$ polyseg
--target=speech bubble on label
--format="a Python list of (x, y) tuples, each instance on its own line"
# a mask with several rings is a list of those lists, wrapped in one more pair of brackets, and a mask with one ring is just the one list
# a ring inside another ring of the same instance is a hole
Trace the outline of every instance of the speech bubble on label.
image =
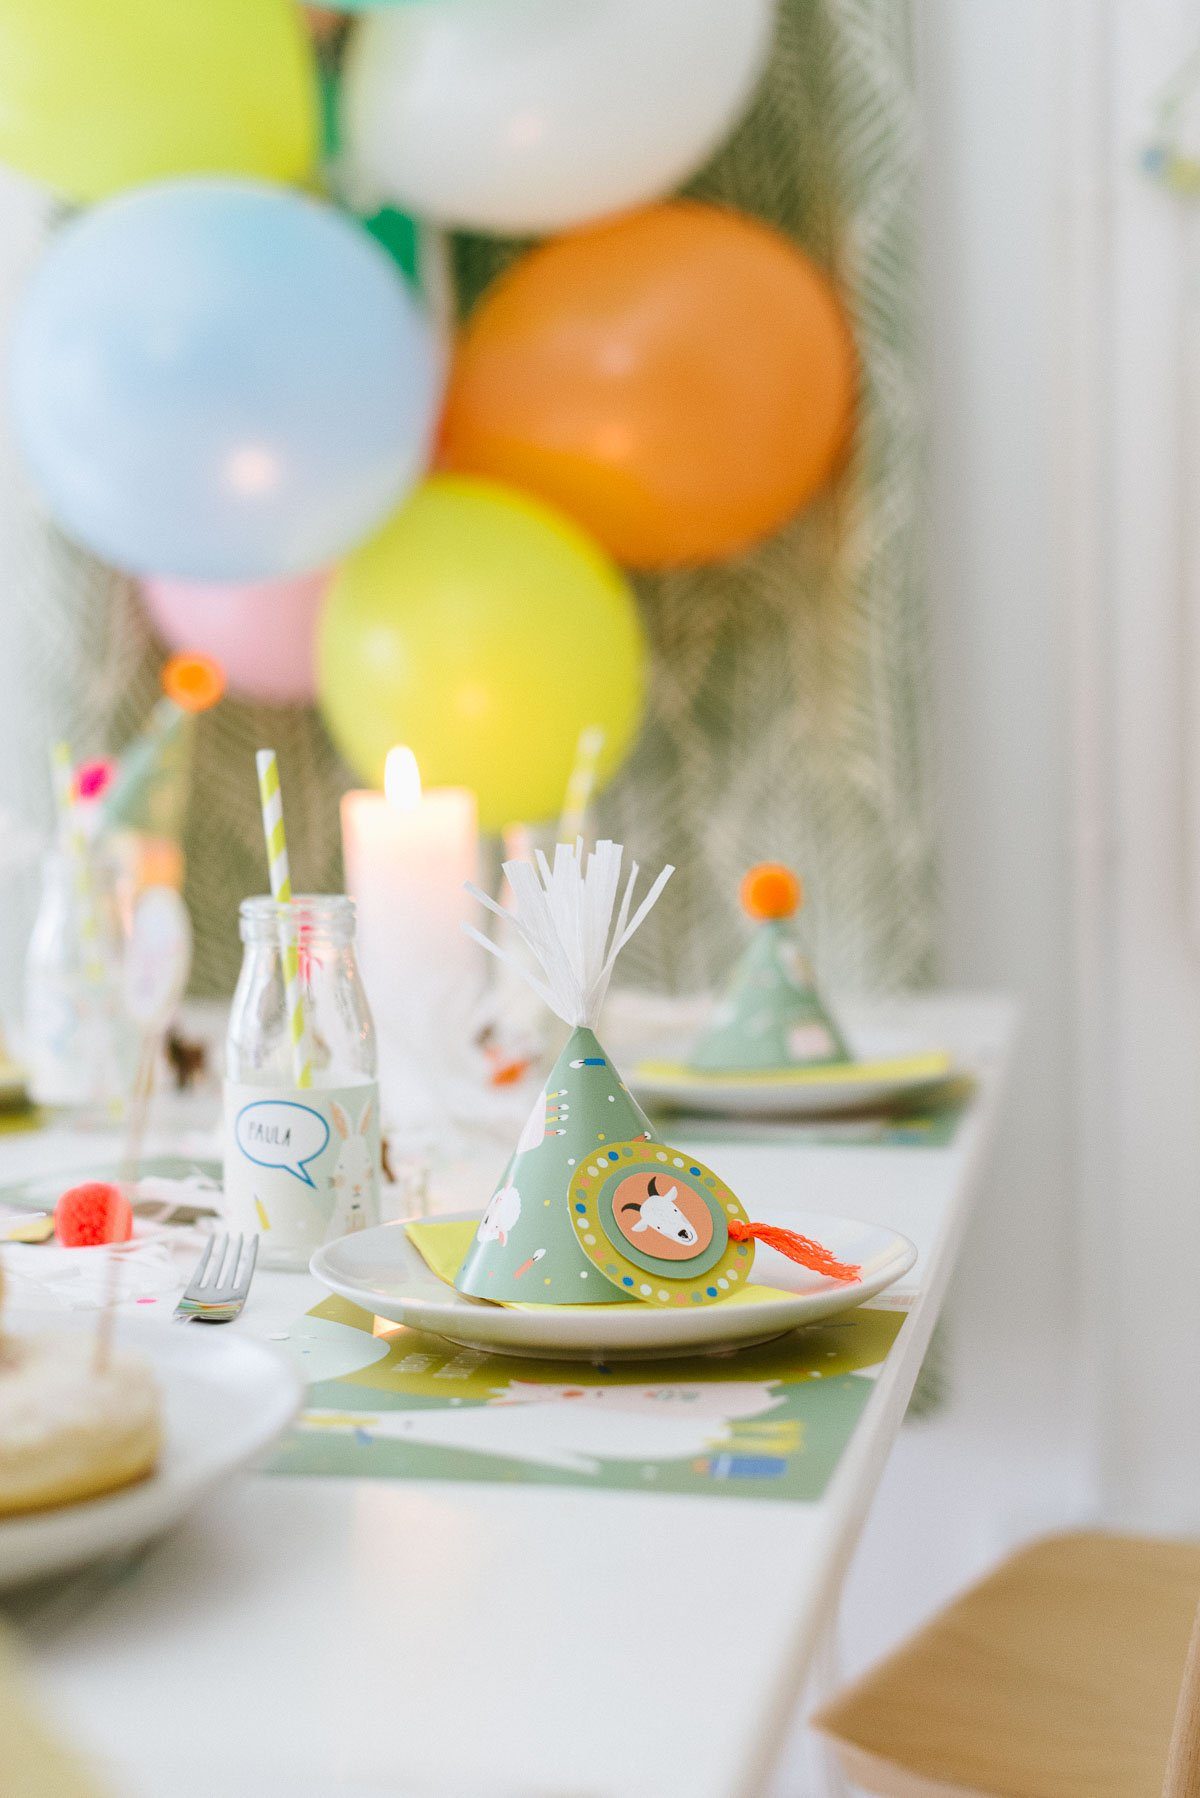
[(320, 1112), (294, 1101), (262, 1100), (245, 1105), (237, 1115), (235, 1134), (238, 1147), (247, 1159), (261, 1166), (288, 1172), (314, 1190), (315, 1183), (307, 1171), (308, 1164), (320, 1156), (330, 1139), (330, 1126)]

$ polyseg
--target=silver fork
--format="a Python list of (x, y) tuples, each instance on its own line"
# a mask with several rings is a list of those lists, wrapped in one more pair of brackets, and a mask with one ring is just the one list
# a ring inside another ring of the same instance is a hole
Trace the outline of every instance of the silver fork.
[(174, 1321), (197, 1321), (207, 1323), (225, 1323), (234, 1319), (240, 1312), (245, 1302), (256, 1263), (258, 1236), (252, 1233), (247, 1242), (243, 1236), (218, 1235), (214, 1233), (208, 1240), (195, 1271), (174, 1312)]

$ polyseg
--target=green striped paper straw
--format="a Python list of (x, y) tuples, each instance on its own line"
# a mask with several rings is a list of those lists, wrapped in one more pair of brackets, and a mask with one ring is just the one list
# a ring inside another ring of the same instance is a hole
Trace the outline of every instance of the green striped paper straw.
[(605, 734), (601, 727), (589, 726), (582, 730), (579, 737), (573, 766), (566, 788), (557, 841), (573, 845), (582, 834), (595, 788), (599, 759), (603, 750)]
[(312, 1085), (312, 1069), (308, 1046), (305, 1014), (299, 972), (299, 958), (294, 923), (291, 914), (292, 889), (283, 815), (281, 787), (276, 754), (272, 749), (257, 751), (256, 763), (272, 896), (280, 908), (280, 933), (290, 1036), (295, 1080), (298, 1087), (306, 1088)]

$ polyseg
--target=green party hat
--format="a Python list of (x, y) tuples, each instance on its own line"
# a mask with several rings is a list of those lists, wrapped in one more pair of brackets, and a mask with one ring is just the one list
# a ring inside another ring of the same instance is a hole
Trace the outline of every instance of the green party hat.
[(190, 775), (193, 728), (192, 719), (169, 699), (160, 699), (143, 731), (127, 745), (119, 760), (117, 774), (103, 801), (108, 823), (141, 830), (160, 837), (177, 838), (181, 835)]
[(500, 1303), (574, 1305), (632, 1301), (673, 1308), (717, 1303), (739, 1292), (750, 1281), (756, 1240), (837, 1280), (854, 1280), (860, 1273), (799, 1233), (750, 1222), (736, 1195), (706, 1166), (660, 1142), (593, 1032), (617, 956), (654, 905), (673, 869), (665, 867), (635, 911), (632, 904), (638, 869), (634, 863), (618, 903), (623, 849), (603, 841), (587, 856), (581, 843), (556, 848), (553, 868), (540, 852), (535, 865), (519, 860), (504, 863), (515, 906), (509, 911), (473, 887), (483, 905), (507, 919), (532, 964), (468, 926), (470, 933), (495, 957), (514, 966), (571, 1031), (484, 1214), (454, 1283), (463, 1294)]
[(611, 1144), (650, 1139), (653, 1129), (589, 1027), (574, 1028), (533, 1107), (499, 1185), (486, 1210), (475, 1241), (457, 1276), (458, 1289), (472, 1296), (512, 1302), (579, 1303), (617, 1303), (624, 1295), (588, 1261), (572, 1221), (566, 1194), (575, 1169)]
[(577, 1170), (611, 1145), (649, 1140), (652, 1128), (591, 1029), (604, 1000), (617, 954), (648, 914), (673, 871), (666, 867), (631, 917), (637, 867), (635, 863), (618, 904), (622, 849), (606, 842), (586, 857), (581, 845), (556, 847), (553, 868), (539, 851), (536, 865), (520, 859), (503, 864), (515, 906), (511, 912), (473, 888), (486, 907), (506, 919), (526, 954), (470, 930), (499, 960), (516, 969), (548, 1006), (572, 1028), (570, 1036), (536, 1102), (456, 1280), (458, 1289), (472, 1296), (510, 1302), (611, 1303), (628, 1296), (590, 1262), (569, 1208), (569, 1188)]
[(504, 863), (515, 907), (509, 912), (475, 888), (476, 898), (506, 917), (533, 965), (518, 960), (515, 952), (471, 931), (497, 958), (519, 967), (533, 989), (572, 1030), (487, 1207), (454, 1284), (469, 1296), (508, 1303), (593, 1304), (640, 1301), (689, 1305), (727, 1294), (733, 1282), (749, 1277), (753, 1245), (730, 1235), (730, 1218), (745, 1219), (738, 1202), (709, 1171), (655, 1142), (650, 1122), (634, 1099), (593, 1031), (618, 954), (648, 914), (673, 870), (665, 867), (635, 910), (636, 863), (618, 899), (623, 850), (603, 841), (587, 856), (581, 844), (557, 846), (552, 868), (545, 858)]
[(102, 799), (105, 822), (110, 826), (136, 829), (158, 837), (180, 838), (189, 787), (195, 716), (216, 704), (224, 689), (224, 674), (210, 657), (187, 653), (170, 657), (162, 671), (163, 692), (141, 732), (126, 747), (119, 759), (116, 775)]
[(852, 1059), (844, 1039), (818, 993), (811, 965), (801, 945), (794, 921), (804, 896), (799, 878), (777, 864), (764, 864), (750, 870), (742, 884), (742, 903), (757, 925), (707, 1028), (691, 1052), (690, 1067), (703, 1073), (764, 1072), (844, 1063)]

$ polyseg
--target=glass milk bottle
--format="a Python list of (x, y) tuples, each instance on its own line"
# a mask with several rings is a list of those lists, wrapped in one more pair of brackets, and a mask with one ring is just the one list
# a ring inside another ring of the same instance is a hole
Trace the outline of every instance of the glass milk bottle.
[(54, 849), (44, 858), (40, 899), (25, 966), (25, 1050), (33, 1098), (44, 1106), (77, 1108), (83, 1118), (114, 1119), (120, 1116), (131, 1085), (138, 1046), (136, 1033), (125, 1011), (122, 978), (125, 942), (111, 864), (93, 847), (87, 847), (85, 864), (65, 848)]
[[(379, 1222), (380, 1125), (375, 1032), (355, 957), (355, 907), (347, 896), (297, 896), (286, 906), (269, 897), (248, 898), (239, 907), (244, 960), (233, 1001), (227, 1041), (224, 1113), (225, 1210), (232, 1228), (260, 1233), (259, 1262), (274, 1268), (303, 1269), (320, 1244)], [(284, 932), (291, 930), (296, 945), (303, 1032), (299, 1052), (294, 1044), (285, 975)], [(298, 1077), (303, 1064), (311, 1071), (308, 1085)]]

